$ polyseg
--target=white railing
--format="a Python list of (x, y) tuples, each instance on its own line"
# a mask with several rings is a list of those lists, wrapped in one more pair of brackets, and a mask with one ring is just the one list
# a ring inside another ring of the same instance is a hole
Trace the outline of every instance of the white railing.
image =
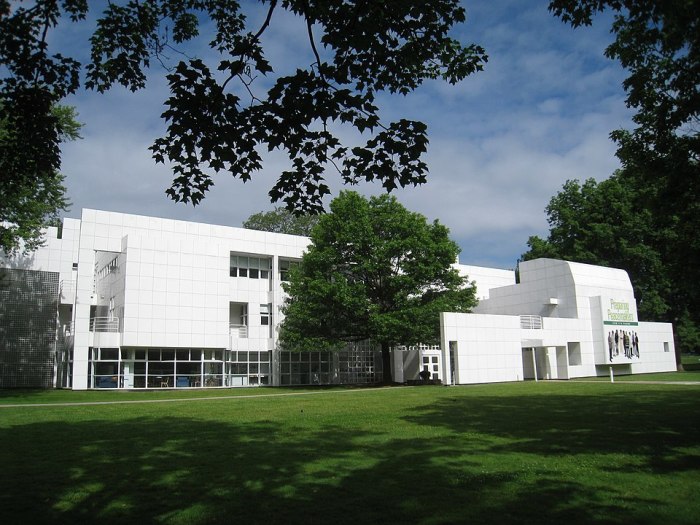
[(522, 329), (542, 329), (542, 317), (537, 315), (520, 315), (520, 325)]
[(119, 318), (98, 317), (90, 318), (90, 332), (119, 332)]
[(59, 294), (61, 298), (73, 300), (75, 298), (76, 282), (75, 280), (60, 280)]
[(415, 350), (428, 351), (433, 350), (433, 351), (437, 350), (441, 350), (441, 345), (433, 345), (419, 344), (417, 345), (413, 345), (409, 346), (403, 345), (399, 345), (392, 348), (393, 350), (402, 351), (410, 351)]
[(235, 338), (248, 338), (248, 333), (247, 326), (239, 324), (230, 324), (229, 327), (231, 336)]

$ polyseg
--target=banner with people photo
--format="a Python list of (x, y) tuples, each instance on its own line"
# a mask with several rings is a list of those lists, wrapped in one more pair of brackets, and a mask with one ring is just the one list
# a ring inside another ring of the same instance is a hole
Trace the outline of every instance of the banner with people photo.
[(639, 335), (637, 331), (638, 321), (635, 300), (624, 300), (607, 297), (601, 297), (601, 309), (605, 340), (606, 362), (613, 364), (629, 363), (640, 359), (640, 346)]

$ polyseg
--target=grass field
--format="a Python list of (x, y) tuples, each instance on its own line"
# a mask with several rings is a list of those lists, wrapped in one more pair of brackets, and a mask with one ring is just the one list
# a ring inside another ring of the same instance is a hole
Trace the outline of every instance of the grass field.
[[(683, 382), (700, 382), (700, 371), (686, 371), (681, 373), (677, 372), (667, 372), (640, 374), (614, 375), (614, 381), (638, 382), (643, 381)], [(572, 380), (586, 382), (590, 381), (609, 382), (610, 380), (609, 376), (593, 377), (579, 378)]]
[(700, 371), (700, 354), (681, 354), (681, 361), (686, 371)]
[[(161, 523), (165, 524), (244, 523), (362, 524), (366, 523), (605, 524), (696, 524), (700, 522), (700, 386), (675, 384), (540, 382), (460, 387), (421, 387), (307, 390), (259, 389), (182, 392), (0, 392), (0, 403), (22, 406), (0, 408), (0, 524), (67, 523)], [(62, 402), (140, 401), (136, 403), (61, 406)]]

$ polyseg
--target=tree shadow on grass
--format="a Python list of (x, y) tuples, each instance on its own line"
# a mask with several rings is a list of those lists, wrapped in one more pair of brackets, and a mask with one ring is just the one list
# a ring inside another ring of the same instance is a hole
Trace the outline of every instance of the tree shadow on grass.
[[(482, 396), (474, 398), (448, 398), (417, 409), (409, 418), (417, 428), (433, 427), (440, 432), (403, 437), (382, 427), (373, 430), (335, 425), (280, 424), (261, 415), (255, 422), (204, 420), (191, 417), (158, 417), (32, 422), (0, 430), (0, 523), (150, 523), (187, 524), (225, 523), (308, 524), (408, 523), (561, 524), (593, 523), (651, 525), (660, 521), (650, 509), (664, 504), (653, 494), (640, 501), (637, 509), (602, 498), (598, 487), (558, 476), (546, 468), (536, 473), (490, 468), (480, 459), (480, 452), (530, 451), (540, 454), (624, 450), (624, 441), (638, 434), (623, 434), (609, 440), (599, 440), (607, 431), (616, 432), (625, 425), (609, 426), (612, 420), (623, 418), (622, 400), (602, 406), (590, 399), (575, 417), (562, 408), (568, 402), (581, 404), (581, 396), (556, 403), (536, 395), (512, 399)], [(636, 408), (660, 429), (641, 443), (650, 448), (661, 433), (670, 432), (678, 446), (697, 441), (697, 432), (678, 437), (679, 427), (670, 415), (656, 415), (638, 395)], [(558, 416), (572, 432), (560, 431), (551, 419)], [(530, 410), (529, 424), (513, 411)]]
[[(700, 487), (700, 423), (697, 417), (700, 390), (651, 390), (641, 387), (622, 391), (609, 391), (605, 394), (562, 394), (560, 389), (552, 395), (533, 393), (518, 396), (480, 395), (454, 395), (421, 407), (403, 419), (421, 425), (447, 429), (458, 436), (472, 435), (490, 436), (494, 441), (481, 452), (512, 462), (522, 458), (523, 463), (545, 466), (533, 474), (536, 484), (522, 508), (504, 501), (500, 508), (515, 510), (525, 522), (537, 522), (535, 514), (543, 511), (549, 516), (562, 512), (561, 518), (576, 523), (660, 523), (665, 522), (696, 523), (700, 508), (695, 495)], [(661, 494), (664, 485), (678, 487)]]
[[(13, 443), (12, 460), (4, 453), (0, 517), (3, 523), (158, 523), (181, 524), (229, 523), (345, 524), (368, 523), (533, 523), (590, 522), (594, 514), (609, 510), (587, 504), (587, 508), (555, 504), (590, 490), (577, 484), (548, 481), (525, 485), (520, 493), (499, 496), (507, 483), (517, 482), (518, 473), (480, 473), (478, 462), (460, 461), (458, 465), (441, 466), (433, 460), (448, 444), (443, 440), (392, 440), (382, 447), (361, 447), (356, 441), (371, 438), (368, 432), (329, 427), (313, 434), (280, 433), (273, 421), (244, 426), (175, 418), (146, 419), (121, 422), (35, 423), (13, 428), (11, 441), (3, 430), (0, 439), (3, 447)], [(652, 523), (638, 518), (628, 523)], [(613, 519), (601, 523), (627, 523)]]
[(663, 457), (675, 457), (679, 448), (697, 446), (700, 442), (700, 421), (697, 417), (697, 408), (700, 404), (700, 390), (693, 389), (682, 392), (667, 390), (648, 390), (640, 389), (585, 395), (581, 394), (569, 395), (558, 392), (554, 395), (534, 394), (503, 396), (452, 396), (423, 407), (404, 419), (418, 424), (443, 427), (462, 434), (475, 432), (508, 439), (500, 449), (556, 455), (588, 453), (595, 454), (633, 453), (647, 456), (650, 466), (660, 471), (698, 468), (696, 458), (686, 463), (676, 461), (664, 464)]

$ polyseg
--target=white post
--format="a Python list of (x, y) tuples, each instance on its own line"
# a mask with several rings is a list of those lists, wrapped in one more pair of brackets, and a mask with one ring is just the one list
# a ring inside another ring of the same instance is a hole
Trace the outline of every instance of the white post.
[(614, 383), (614, 376), (613, 367), (611, 366), (609, 367), (610, 375), (610, 382), (613, 383)]
[(536, 349), (534, 346), (532, 349), (532, 357), (534, 372), (534, 376), (536, 383), (538, 380), (538, 376), (536, 360)]

